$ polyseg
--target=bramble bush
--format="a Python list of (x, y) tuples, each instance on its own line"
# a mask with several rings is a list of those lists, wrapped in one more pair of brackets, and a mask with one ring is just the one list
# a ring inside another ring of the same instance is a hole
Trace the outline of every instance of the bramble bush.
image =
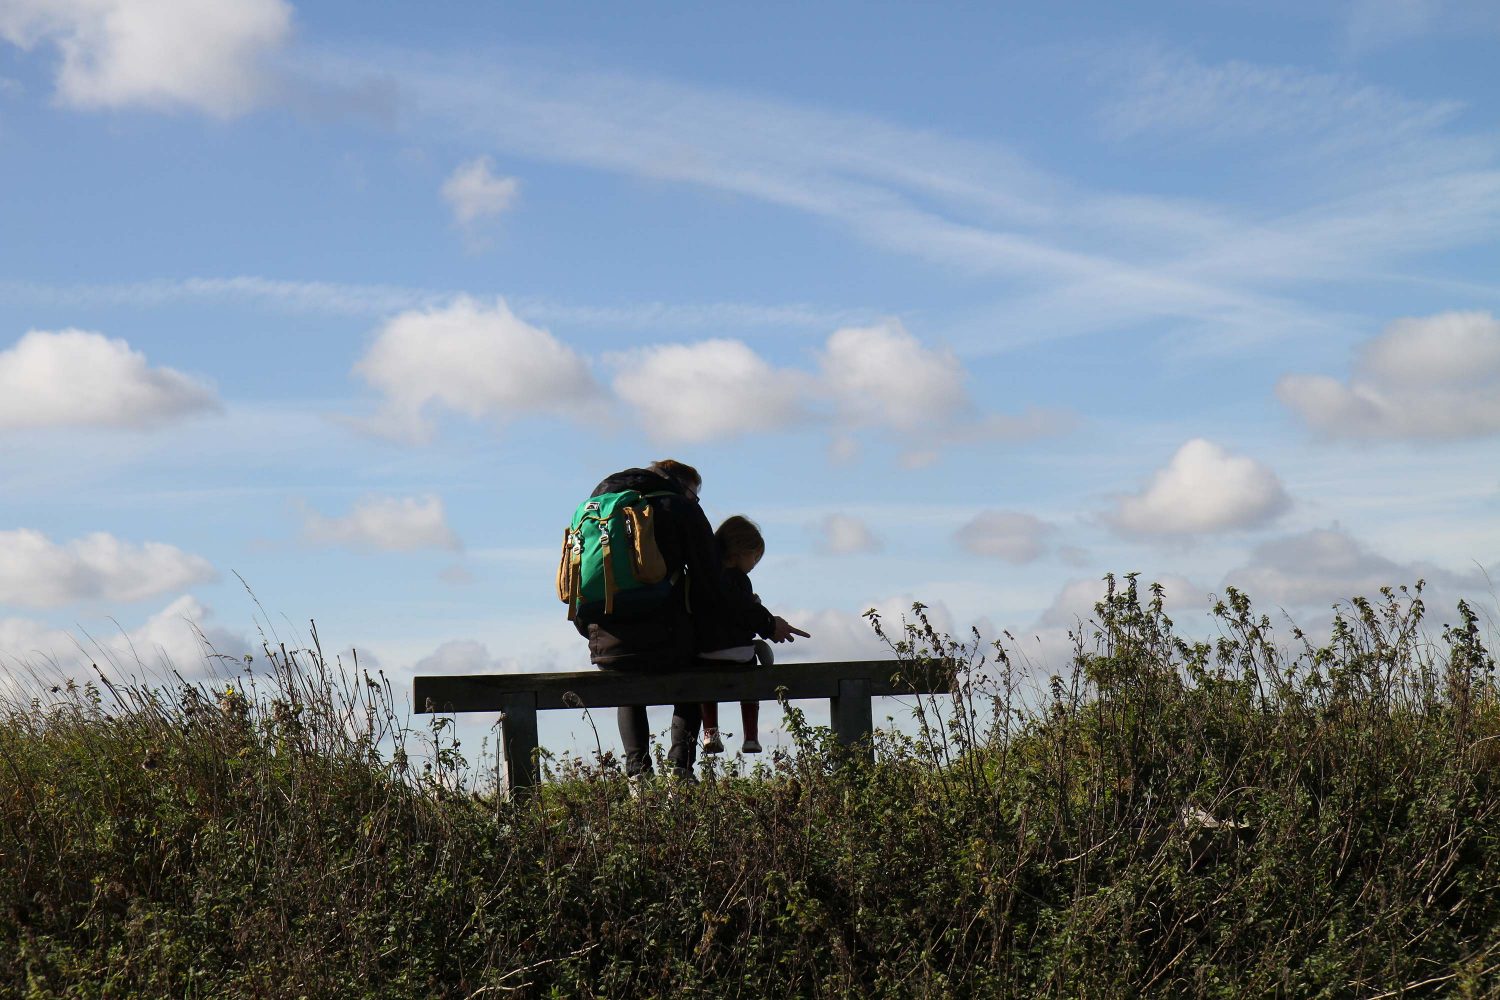
[(1500, 710), (1492, 658), (1469, 606), (1433, 640), (1424, 631), (1421, 585), (1345, 606), (1324, 643), (1293, 630), (1286, 640), (1233, 589), (1214, 610), (1220, 633), (1212, 642), (1180, 638), (1164, 611), (1159, 586), (1140, 594), (1129, 576), (1098, 603), (1066, 673), (1033, 686), (1004, 646), (937, 634), (920, 608), (897, 628), (871, 618), (904, 666), (954, 670), (955, 694), (915, 698), (915, 732), (877, 732), (873, 758), (847, 749), (786, 705), (794, 749), (743, 775), (708, 764), (696, 789), (660, 782), (632, 796), (612, 754), (560, 760), (536, 795), (512, 801), (476, 783), (443, 718), (419, 729), (402, 722), (384, 678), (327, 661), (318, 648), (265, 647), (266, 673), (171, 689), (95, 679), (0, 709), (0, 990), (16, 996), (603, 996), (1341, 996), (1493, 995), (1500, 990)]

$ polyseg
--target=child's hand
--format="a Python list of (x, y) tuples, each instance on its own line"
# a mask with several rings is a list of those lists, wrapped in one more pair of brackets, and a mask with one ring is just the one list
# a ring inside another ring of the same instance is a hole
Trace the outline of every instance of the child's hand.
[(791, 625), (783, 618), (776, 615), (771, 640), (778, 643), (794, 641), (796, 636), (807, 638), (811, 637), (809, 633)]

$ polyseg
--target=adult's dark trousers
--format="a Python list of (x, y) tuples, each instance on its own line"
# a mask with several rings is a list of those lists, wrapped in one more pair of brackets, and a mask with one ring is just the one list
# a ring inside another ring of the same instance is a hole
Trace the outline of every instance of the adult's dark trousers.
[[(671, 728), (671, 740), (667, 756), (668, 763), (674, 773), (680, 777), (689, 778), (693, 776), (701, 718), (700, 705), (695, 702), (674, 704)], [(619, 706), (618, 713), (618, 724), (624, 749), (627, 775), (653, 772), (653, 765), (649, 750), (649, 725), (646, 706)]]

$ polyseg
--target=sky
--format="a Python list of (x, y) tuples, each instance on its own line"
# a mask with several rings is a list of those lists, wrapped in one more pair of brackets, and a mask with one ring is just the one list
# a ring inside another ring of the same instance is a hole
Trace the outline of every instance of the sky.
[(552, 588), (558, 543), (575, 505), (608, 473), (671, 456), (699, 467), (711, 520), (742, 512), (762, 524), (769, 550), (753, 579), (768, 607), (814, 634), (782, 657), (818, 661), (880, 654), (862, 613), (926, 603), (943, 629), (1007, 632), (1038, 675), (1064, 667), (1068, 641), (1114, 572), (1162, 582), (1184, 632), (1213, 634), (1212, 599), (1234, 585), (1274, 618), (1316, 628), (1340, 601), (1423, 579), (1435, 631), (1464, 596), (1492, 623), (1500, 535), (1500, 11), (1490, 2), (1407, 0), (1009, 4), (378, 4), (268, 0), (0, 0), (0, 679), (77, 673), (92, 660), (206, 677), (215, 661), (318, 630), (324, 646), (407, 684), (414, 673), (586, 669), (587, 656)]

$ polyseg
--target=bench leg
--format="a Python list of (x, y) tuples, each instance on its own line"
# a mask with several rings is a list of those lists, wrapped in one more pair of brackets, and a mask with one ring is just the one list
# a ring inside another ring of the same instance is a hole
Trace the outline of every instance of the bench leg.
[(501, 741), (504, 758), (507, 787), (512, 797), (540, 783), (540, 763), (535, 752), (538, 748), (537, 701), (535, 692), (519, 692), (508, 697), (501, 718)]
[(873, 729), (873, 717), (870, 681), (861, 679), (845, 679), (839, 681), (839, 694), (830, 700), (832, 727), (840, 743), (846, 746), (851, 746), (864, 741), (867, 756), (873, 756), (873, 747), (870, 740)]

